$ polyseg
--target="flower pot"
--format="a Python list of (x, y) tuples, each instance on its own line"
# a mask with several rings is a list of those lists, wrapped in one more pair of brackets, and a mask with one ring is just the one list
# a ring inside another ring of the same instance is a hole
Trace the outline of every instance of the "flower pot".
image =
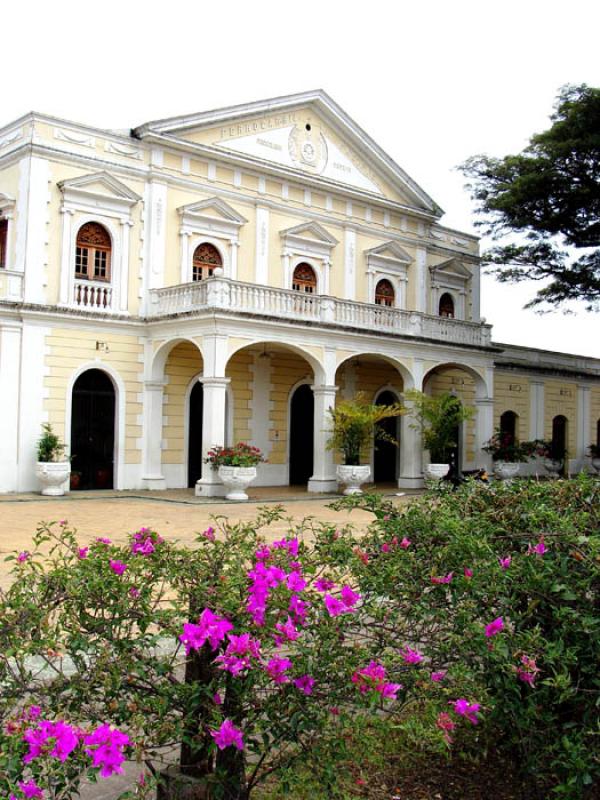
[(510, 480), (518, 474), (521, 465), (517, 462), (511, 462), (499, 460), (494, 462), (494, 475), (501, 480)]
[(36, 467), (36, 475), (39, 480), (42, 487), (41, 494), (48, 496), (63, 496), (65, 493), (65, 483), (69, 479), (70, 471), (70, 462), (37, 462)]
[(248, 486), (257, 477), (257, 471), (256, 467), (219, 466), (218, 471), (218, 475), (227, 490), (225, 499), (236, 501), (244, 501), (248, 500), (248, 496), (245, 491)]
[(563, 467), (563, 461), (559, 459), (544, 458), (543, 462), (543, 466), (552, 477), (558, 477), (562, 471)]
[(347, 486), (343, 493), (345, 495), (362, 494), (360, 487), (363, 483), (367, 482), (371, 474), (371, 470), (370, 465), (338, 465), (336, 471), (338, 482)]
[(447, 475), (450, 469), (450, 465), (441, 463), (431, 463), (425, 465), (424, 470), (425, 478), (439, 481)]
[(593, 467), (596, 471), (596, 472), (600, 474), (600, 457), (595, 457), (591, 459), (592, 468)]
[(77, 472), (70, 472), (70, 490), (79, 490), (81, 483), (81, 473)]
[(196, 778), (187, 776), (181, 772), (175, 765), (162, 771), (160, 775), (160, 782), (157, 789), (157, 800), (207, 800), (209, 794), (206, 779)]

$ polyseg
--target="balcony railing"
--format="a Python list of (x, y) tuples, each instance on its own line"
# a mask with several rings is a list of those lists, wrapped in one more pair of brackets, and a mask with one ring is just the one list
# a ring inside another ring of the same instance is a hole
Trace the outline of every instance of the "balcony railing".
[(395, 308), (351, 301), (235, 281), (220, 277), (213, 277), (203, 281), (150, 290), (150, 316), (159, 317), (196, 311), (213, 310), (227, 310), (286, 319), (314, 321), (358, 328), (365, 331), (396, 333), (476, 346), (488, 346), (491, 340), (491, 325), (433, 316), (417, 312)]
[(95, 282), (84, 280), (75, 280), (73, 288), (73, 304), (78, 308), (85, 308), (86, 310), (107, 311), (111, 311), (112, 299), (112, 288), (110, 284), (103, 282)]

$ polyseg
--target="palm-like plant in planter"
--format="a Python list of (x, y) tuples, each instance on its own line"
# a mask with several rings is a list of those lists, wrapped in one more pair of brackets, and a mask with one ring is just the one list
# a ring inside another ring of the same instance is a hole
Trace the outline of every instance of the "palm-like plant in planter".
[(397, 445), (397, 440), (376, 424), (386, 419), (400, 416), (408, 412), (400, 403), (381, 405), (369, 403), (364, 393), (358, 393), (353, 399), (340, 401), (334, 408), (328, 409), (332, 419), (332, 432), (327, 444), (328, 449), (335, 450), (342, 454), (343, 464), (337, 467), (338, 480), (347, 486), (343, 494), (361, 494), (360, 485), (366, 482), (370, 476), (370, 464), (361, 464), (361, 456), (377, 441), (387, 441)]
[(445, 392), (436, 396), (432, 396), (418, 390), (410, 390), (404, 395), (413, 405), (412, 413), (416, 419), (415, 427), (422, 431), (423, 445), (425, 450), (429, 451), (430, 462), (425, 469), (427, 477), (440, 479), (449, 472), (450, 464), (451, 451), (458, 446), (457, 431), (460, 425), (472, 417), (474, 413), (474, 408), (463, 405), (459, 398), (449, 392)]
[(36, 474), (42, 486), (42, 495), (61, 496), (65, 494), (64, 487), (66, 482), (69, 478), (70, 470), (70, 461), (65, 455), (66, 446), (54, 432), (51, 425), (47, 423), (42, 425), (42, 434), (37, 443), (37, 455)]

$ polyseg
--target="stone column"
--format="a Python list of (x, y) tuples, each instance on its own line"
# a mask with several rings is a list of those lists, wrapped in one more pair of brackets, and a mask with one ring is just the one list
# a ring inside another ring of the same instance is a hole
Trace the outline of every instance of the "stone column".
[(591, 424), (590, 388), (588, 385), (578, 384), (577, 389), (577, 423), (576, 434), (577, 450), (571, 463), (573, 471), (581, 471), (586, 463), (587, 449), (591, 442), (590, 434)]
[(493, 436), (493, 419), (494, 403), (493, 398), (480, 398), (475, 400), (476, 412), (476, 416), (475, 423), (476, 427), (475, 434), (475, 457), (477, 460), (477, 466), (481, 466), (487, 470), (491, 470), (492, 464), (491, 455), (484, 452), (481, 448)]
[[(8, 323), (0, 328), (0, 440), (2, 444), (2, 458), (0, 458), (0, 492), (17, 491), (18, 459), (19, 379), (21, 356), (21, 325)], [(28, 418), (27, 423), (32, 424)]]
[(404, 399), (403, 404), (410, 412), (400, 418), (400, 472), (398, 483), (398, 488), (420, 488), (424, 487), (422, 456), (423, 451), (421, 430), (412, 414), (414, 403)]
[(337, 489), (333, 451), (325, 448), (330, 435), (332, 422), (328, 409), (335, 406), (335, 398), (338, 387), (331, 385), (311, 386), (314, 397), (313, 475), (309, 480), (307, 488), (309, 492), (331, 492)]
[(216, 471), (204, 460), (212, 446), (225, 446), (226, 406), (226, 389), (231, 379), (223, 377), (203, 377), (199, 379), (203, 386), (202, 453), (202, 478), (196, 483), (195, 496), (215, 496), (220, 497), (225, 495), (225, 488), (221, 482)]
[(142, 481), (144, 488), (160, 490), (166, 488), (166, 481), (162, 472), (162, 436), (164, 379), (144, 381), (143, 406), (143, 466)]

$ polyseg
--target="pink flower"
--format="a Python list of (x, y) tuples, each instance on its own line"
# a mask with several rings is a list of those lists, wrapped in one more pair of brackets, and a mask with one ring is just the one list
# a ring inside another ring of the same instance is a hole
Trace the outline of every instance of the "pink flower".
[(360, 598), (361, 600), (361, 595), (353, 591), (350, 586), (344, 585), (341, 590), (341, 598), (343, 603), (346, 608), (350, 610), (354, 610), (354, 607)]
[(310, 604), (306, 601), (301, 600), (295, 593), (290, 597), (289, 612), (293, 615), (295, 624), (305, 624), (308, 609)]
[(519, 680), (526, 683), (533, 688), (536, 677), (540, 670), (537, 666), (535, 661), (536, 660), (524, 654), (521, 658), (521, 662), (522, 666), (517, 667), (517, 675)]
[(485, 627), (485, 636), (488, 638), (492, 637), (496, 635), (503, 629), (504, 625), (502, 617), (498, 617)]
[(465, 568), (464, 571), (464, 575), (466, 579), (471, 579), (473, 576), (473, 570), (469, 568)]
[(447, 575), (442, 577), (434, 576), (431, 577), (431, 583), (437, 585), (445, 584), (449, 584), (452, 580), (454, 573), (450, 571)]
[(391, 683), (386, 681), (386, 668), (378, 662), (371, 660), (367, 667), (357, 671), (353, 675), (351, 681), (356, 684), (360, 692), (364, 694), (371, 690), (378, 692), (385, 699), (396, 699), (396, 695), (399, 690), (403, 688), (401, 684)]
[(136, 599), (140, 597), (140, 591), (134, 586), (132, 586), (129, 590), (129, 595), (134, 599)]
[(151, 537), (140, 531), (134, 535), (134, 540), (131, 545), (131, 550), (132, 554), (143, 555), (151, 555), (155, 550), (155, 545)]
[(385, 543), (381, 545), (381, 551), (385, 553), (386, 553), (390, 552), (391, 548), (389, 544), (387, 543)]
[(37, 728), (26, 730), (23, 736), (24, 741), (29, 745), (29, 750), (23, 759), (23, 763), (28, 763), (44, 754), (64, 762), (72, 751), (78, 746), (79, 740), (75, 728), (62, 721), (53, 722), (42, 720)]
[(83, 548), (78, 548), (78, 559), (83, 560), (87, 558), (88, 556), (89, 547), (81, 547)]
[(292, 571), (287, 575), (286, 582), (287, 588), (291, 591), (295, 592), (299, 592), (303, 591), (306, 587), (307, 583), (302, 577), (299, 571)]
[(393, 683), (385, 682), (380, 692), (383, 699), (397, 700), (397, 691), (403, 688), (402, 684)]
[(405, 649), (400, 651), (402, 657), (406, 664), (416, 664), (420, 663), (423, 659), (423, 655), (419, 651), (411, 649), (410, 647), (406, 647)]
[(214, 739), (217, 747), (221, 750), (233, 745), (240, 751), (244, 749), (243, 735), (241, 730), (235, 727), (230, 720), (225, 719), (219, 729), (210, 731), (211, 735)]
[[(36, 784), (35, 780), (32, 779), (26, 782), (19, 781), (18, 785), (20, 790), (26, 799), (35, 798), (43, 798), (44, 794), (43, 790)], [(14, 795), (11, 795), (11, 798), (14, 798)]]
[(411, 544), (411, 542), (407, 537), (403, 537), (401, 541), (399, 546), (404, 549), (408, 549), (408, 548)]
[(312, 694), (315, 681), (315, 679), (308, 675), (304, 675), (294, 680), (293, 683), (302, 693), (308, 696)]
[(213, 700), (216, 705), (222, 705), (223, 701), (222, 697), (219, 693), (215, 693), (213, 696)]
[(123, 774), (122, 764), (125, 760), (124, 748), (131, 744), (129, 737), (112, 726), (104, 723), (84, 738), (85, 753), (92, 758), (92, 767), (100, 767), (100, 776), (106, 778), (116, 773)]
[(502, 569), (506, 571), (507, 570), (508, 570), (511, 565), (512, 559), (510, 555), (503, 558), (499, 558), (499, 563)]
[(215, 533), (214, 529), (210, 526), (201, 534), (209, 541), (214, 542), (215, 540)]
[(529, 545), (528, 547), (527, 554), (530, 555), (534, 554), (540, 556), (544, 555), (547, 551), (547, 548), (544, 542), (543, 535), (539, 541), (536, 545)]
[(450, 733), (455, 729), (456, 725), (452, 720), (450, 716), (447, 712), (440, 712), (437, 718), (436, 722), (436, 726), (443, 731), (444, 738), (447, 744), (452, 744), (452, 739)]
[(59, 521), (59, 525), (63, 527), (68, 524), (66, 519), (63, 519)]
[(284, 538), (278, 541), (273, 542), (271, 546), (273, 550), (274, 549), (283, 549), (287, 551), (291, 556), (295, 557), (298, 555), (299, 543), (298, 539), (295, 538), (288, 540)]
[(436, 671), (431, 673), (431, 680), (434, 682), (438, 682), (442, 681), (445, 677), (447, 673), (447, 670), (443, 670), (439, 671)]
[(23, 551), (18, 554), (17, 559), (17, 563), (22, 563), (30, 559), (32, 554), (28, 551)]
[(461, 716), (465, 716), (474, 726), (478, 723), (477, 713), (480, 711), (480, 704), (476, 703), (470, 704), (465, 698), (460, 698), (453, 702), (452, 701), (448, 704), (453, 705), (455, 713)]
[(275, 683), (280, 684), (289, 682), (289, 678), (285, 673), (294, 666), (289, 659), (276, 657), (270, 659), (266, 666), (266, 670), (269, 675), (274, 681)]
[(313, 583), (314, 587), (317, 591), (322, 592), (326, 592), (336, 587), (333, 581), (326, 579), (319, 579)]
[(109, 545), (112, 543), (110, 539), (105, 537), (96, 537), (96, 542), (100, 544), (105, 544)]
[(127, 568), (126, 564), (118, 560), (109, 560), (109, 564), (112, 571), (119, 576), (123, 574)]
[(271, 551), (269, 547), (265, 545), (257, 549), (255, 553), (255, 557), (257, 561), (264, 561), (269, 559), (271, 555)]
[(287, 640), (292, 641), (296, 640), (298, 637), (300, 635), (293, 622), (289, 617), (285, 623), (277, 623), (275, 627)]
[(362, 550), (361, 548), (357, 546), (353, 550), (356, 556), (367, 566), (369, 562), (369, 557), (368, 553)]
[(183, 627), (183, 632), (179, 638), (184, 644), (186, 648), (186, 654), (188, 654), (193, 650), (199, 650), (205, 643), (208, 640), (213, 649), (217, 649), (220, 643), (228, 632), (233, 629), (233, 626), (228, 620), (215, 614), (208, 609), (204, 609), (198, 621), (198, 624), (189, 623), (185, 623)]

